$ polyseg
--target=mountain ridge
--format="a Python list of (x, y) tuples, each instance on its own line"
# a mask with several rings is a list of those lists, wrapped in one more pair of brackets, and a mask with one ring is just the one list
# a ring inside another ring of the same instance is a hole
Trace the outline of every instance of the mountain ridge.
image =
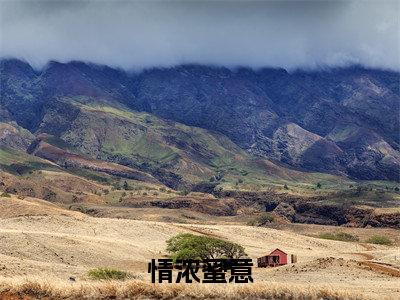
[[(399, 116), (400, 92), (396, 84), (400, 79), (400, 74), (396, 72), (363, 68), (358, 66), (325, 70), (288, 72), (283, 69), (262, 69), (255, 71), (248, 68), (239, 68), (232, 70), (222, 67), (195, 65), (184, 65), (168, 68), (154, 68), (131, 74), (120, 69), (74, 61), (69, 63), (50, 62), (40, 73), (22, 61), (2, 59), (0, 68), (1, 84), (1, 104), (0, 121), (15, 121), (21, 126), (33, 132), (42, 132), (58, 135), (65, 131), (79, 115), (79, 111), (69, 101), (77, 101), (85, 103), (100, 103), (149, 113), (163, 119), (218, 132), (226, 136), (251, 155), (280, 161), (291, 166), (305, 170), (347, 175), (357, 179), (368, 179), (399, 180)], [(52, 123), (58, 126), (45, 125)]]

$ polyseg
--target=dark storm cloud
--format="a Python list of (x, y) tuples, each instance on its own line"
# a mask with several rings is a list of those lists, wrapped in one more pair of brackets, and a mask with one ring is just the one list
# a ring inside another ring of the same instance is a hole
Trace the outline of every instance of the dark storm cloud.
[(216, 64), (229, 66), (246, 65), (254, 67), (267, 66), (277, 66), (289, 68), (356, 63), (385, 68), (400, 69), (399, 5), (398, 1), (245, 1), (145, 1), (0, 1), (1, 16), (0, 39), (0, 55), (24, 58), (39, 68), (49, 60), (84, 60), (130, 68), (189, 63)]

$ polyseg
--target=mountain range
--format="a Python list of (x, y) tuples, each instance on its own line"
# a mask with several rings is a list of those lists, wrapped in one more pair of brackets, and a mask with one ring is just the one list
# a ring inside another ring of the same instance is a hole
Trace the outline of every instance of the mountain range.
[(399, 113), (400, 109), (400, 72), (365, 68), (360, 66), (289, 72), (283, 69), (266, 68), (255, 70), (248, 68), (229, 68), (201, 65), (183, 65), (165, 68), (146, 69), (139, 72), (127, 72), (121, 69), (77, 61), (63, 63), (51, 61), (41, 70), (35, 70), (25, 61), (14, 59), (2, 59), (0, 63), (0, 145), (44, 158), (65, 167), (81, 167), (153, 181), (158, 181), (175, 188), (222, 176), (235, 176), (251, 172), (265, 176), (277, 176), (283, 178), (305, 178), (317, 172), (364, 180), (384, 180), (399, 181), (400, 159)]

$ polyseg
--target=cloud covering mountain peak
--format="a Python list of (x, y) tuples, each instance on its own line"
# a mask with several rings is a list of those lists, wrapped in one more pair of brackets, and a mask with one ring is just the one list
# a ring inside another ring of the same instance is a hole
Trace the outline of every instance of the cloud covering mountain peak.
[(265, 66), (283, 67), (288, 69), (299, 68), (311, 68), (323, 65), (338, 66), (355, 63), (373, 67), (400, 69), (399, 2), (395, 1), (275, 1), (124, 1), (1, 1), (0, 55), (24, 58), (38, 69), (49, 60), (67, 61), (72, 60), (84, 60), (122, 67), (126, 69), (189, 63), (212, 64), (230, 66), (246, 65), (255, 68)]

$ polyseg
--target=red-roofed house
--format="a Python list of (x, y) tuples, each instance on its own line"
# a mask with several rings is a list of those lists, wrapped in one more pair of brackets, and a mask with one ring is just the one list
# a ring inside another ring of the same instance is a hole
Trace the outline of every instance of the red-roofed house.
[(274, 250), (268, 255), (264, 256), (257, 259), (258, 267), (273, 267), (277, 266), (286, 265), (288, 262), (287, 253), (286, 253), (278, 248)]

